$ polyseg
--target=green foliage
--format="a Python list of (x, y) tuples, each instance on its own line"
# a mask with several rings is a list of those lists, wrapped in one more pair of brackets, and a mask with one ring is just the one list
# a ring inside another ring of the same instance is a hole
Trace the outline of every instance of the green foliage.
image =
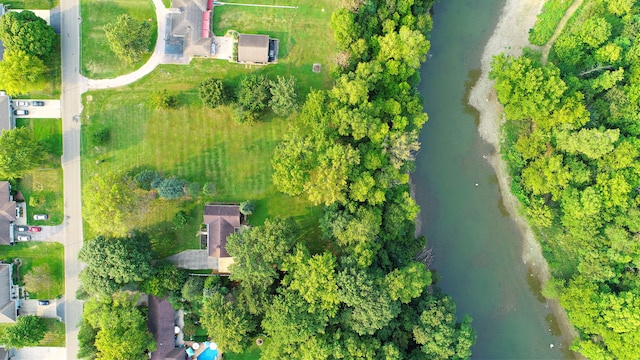
[(151, 275), (141, 284), (140, 289), (144, 292), (151, 295), (162, 298), (166, 296), (170, 292), (180, 290), (182, 284), (186, 278), (186, 274), (181, 270), (177, 268), (167, 260), (163, 260), (154, 264)]
[(142, 235), (128, 237), (110, 238), (100, 236), (84, 243), (77, 257), (88, 265), (81, 273), (80, 277), (83, 288), (90, 294), (109, 294), (119, 287), (132, 283), (144, 281), (153, 274), (151, 263), (152, 256), (151, 245), (148, 238)]
[(174, 216), (173, 220), (173, 224), (179, 229), (182, 228), (188, 223), (189, 219), (188, 214), (183, 210), (179, 210)]
[(35, 15), (32, 11), (25, 10), (18, 12), (9, 12), (0, 18), (0, 39), (5, 47), (9, 51), (19, 51), (23, 52), (30, 57), (38, 58), (42, 60), (48, 60), (54, 52), (55, 45), (57, 41), (57, 36), (52, 27), (47, 24), (45, 20)]
[(145, 169), (136, 174), (134, 179), (136, 184), (138, 188), (149, 191), (152, 187), (152, 183), (157, 179), (161, 177), (160, 176), (157, 171), (149, 169)]
[(44, 264), (37, 266), (33, 267), (29, 272), (25, 274), (23, 280), (25, 285), (25, 289), (30, 293), (34, 294), (41, 293), (48, 293), (55, 284), (53, 283), (54, 279), (52, 275), (52, 270), (50, 264)]
[(532, 44), (541, 46), (547, 43), (554, 33), (560, 21), (569, 7), (573, 2), (573, 0), (547, 0), (544, 4), (541, 12), (538, 14), (536, 22), (534, 26), (529, 33), (529, 42)]
[(195, 303), (201, 300), (203, 296), (204, 284), (204, 278), (199, 276), (190, 276), (184, 283), (182, 287), (181, 292), (182, 298), (191, 303)]
[(387, 274), (385, 280), (391, 299), (395, 300), (399, 300), (403, 303), (409, 303), (411, 300), (420, 296), (427, 286), (431, 285), (431, 274), (423, 263), (413, 262), (402, 269), (397, 269)]
[[(147, 327), (147, 316), (141, 309), (135, 306), (137, 296), (126, 293), (118, 293), (110, 297), (104, 297), (99, 300), (93, 298), (84, 304), (83, 316), (86, 321), (83, 326), (89, 325), (95, 333), (94, 347), (97, 352), (97, 358), (120, 360), (148, 359), (148, 352), (156, 350), (156, 342)], [(92, 331), (87, 328), (85, 343), (90, 340)], [(87, 352), (91, 353), (90, 346), (85, 346)]]
[(216, 339), (216, 342), (221, 351), (240, 352), (248, 346), (248, 336), (255, 330), (255, 325), (249, 315), (243, 311), (242, 307), (226, 300), (221, 293), (217, 293), (204, 299), (201, 317), (201, 321), (202, 325), (212, 339)]
[(10, 130), (3, 130), (0, 136), (0, 178), (8, 180), (14, 180), (21, 177), (31, 170), (37, 167), (45, 157), (45, 152), (40, 143), (34, 139), (31, 129), (25, 128), (15, 128)]
[(258, 75), (250, 74), (243, 78), (240, 83), (237, 97), (238, 107), (249, 114), (258, 115), (266, 108), (270, 99), (270, 90), (269, 92), (270, 82), (265, 75)]
[(23, 315), (18, 318), (15, 324), (5, 329), (0, 337), (0, 341), (7, 347), (11, 347), (19, 349), (23, 347), (35, 346), (44, 338), (47, 328), (43, 320), (35, 315)]
[(109, 128), (103, 127), (92, 132), (90, 139), (92, 144), (95, 146), (101, 146), (107, 144), (111, 139), (111, 132)]
[(170, 177), (168, 178), (164, 178), (157, 186), (158, 195), (166, 199), (176, 199), (185, 195), (184, 188), (185, 182), (182, 180), (175, 177)]
[(250, 215), (255, 211), (256, 207), (255, 203), (251, 201), (247, 200), (248, 201), (241, 202), (239, 208), (240, 212), (244, 215)]
[(25, 52), (21, 50), (7, 50), (4, 54), (4, 59), (0, 63), (0, 87), (6, 91), (9, 95), (21, 95), (33, 92), (42, 91), (46, 86), (45, 74), (47, 69), (43, 61), (34, 55), (29, 55)]
[(295, 78), (291, 76), (288, 78), (278, 76), (276, 81), (271, 81), (270, 90), (271, 98), (269, 102), (269, 106), (276, 115), (284, 117), (291, 115), (295, 110), (296, 112), (298, 106), (297, 101), (296, 82)]
[(145, 21), (139, 21), (127, 14), (122, 14), (117, 17), (116, 21), (105, 25), (104, 30), (107, 41), (112, 52), (121, 60), (127, 63), (132, 64), (140, 61), (142, 55), (149, 52), (149, 44), (151, 33), (151, 25)]
[(229, 100), (229, 90), (225, 88), (224, 84), (221, 80), (213, 78), (209, 78), (198, 85), (198, 91), (199, 97), (203, 104), (208, 107), (213, 108), (222, 105)]
[(88, 322), (85, 317), (83, 318), (79, 328), (78, 335), (78, 340), (79, 348), (77, 356), (81, 359), (96, 359), (98, 351), (95, 346), (95, 341), (98, 330), (93, 328)]
[(108, 174), (105, 176), (96, 176), (89, 179), (83, 189), (83, 202), (86, 221), (96, 234), (100, 234), (118, 236), (124, 236), (128, 229), (125, 221), (135, 210), (136, 203), (133, 191), (133, 186), (132, 182), (126, 179), (121, 179), (112, 174)]
[(165, 89), (161, 89), (163, 90), (158, 90), (151, 93), (150, 98), (150, 102), (152, 107), (162, 109), (174, 109), (179, 106), (179, 102), (178, 98), (175, 94), (171, 94)]

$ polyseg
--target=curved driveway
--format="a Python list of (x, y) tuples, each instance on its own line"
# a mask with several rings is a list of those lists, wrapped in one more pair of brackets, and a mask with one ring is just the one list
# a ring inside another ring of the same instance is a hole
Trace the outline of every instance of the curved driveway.
[(83, 302), (75, 298), (79, 283), (78, 276), (83, 266), (77, 257), (83, 241), (81, 201), (81, 180), (80, 153), (81, 147), (80, 138), (81, 128), (80, 115), (82, 111), (81, 95), (89, 89), (100, 89), (130, 84), (151, 72), (164, 59), (164, 49), (165, 23), (167, 11), (160, 0), (153, 0), (158, 23), (158, 38), (153, 54), (147, 63), (135, 72), (112, 79), (98, 80), (89, 80), (80, 75), (80, 10), (79, 0), (60, 0), (61, 26), (62, 82), (61, 110), (63, 133), (63, 149), (62, 164), (64, 176), (64, 209), (65, 217), (64, 224), (65, 290), (66, 359), (77, 359), (78, 345), (77, 336), (82, 314)]

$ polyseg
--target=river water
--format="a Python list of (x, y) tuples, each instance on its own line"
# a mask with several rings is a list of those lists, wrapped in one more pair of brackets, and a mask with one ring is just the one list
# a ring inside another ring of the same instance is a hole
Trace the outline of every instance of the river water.
[(435, 258), (433, 265), (439, 277), (439, 286), (457, 302), (459, 318), (466, 313), (471, 314), (478, 337), (473, 353), (473, 359), (562, 359), (571, 357), (556, 325), (556, 320), (539, 293), (539, 285), (521, 259), (521, 237), (516, 226), (502, 205), (495, 173), (483, 156), (490, 153), (491, 149), (477, 134), (478, 113), (467, 104), (468, 92), (479, 75), (482, 51), (497, 22), (505, 0), (447, 0), (437, 2), (434, 8), (434, 26), (431, 36), (432, 47), (427, 61), (421, 70), (422, 80), (420, 91), (425, 100), (425, 109), (430, 117), (421, 134), (422, 149), (417, 158), (417, 168), (412, 177), (416, 190), (416, 200), (422, 208), (421, 218), (422, 230), (434, 252)]

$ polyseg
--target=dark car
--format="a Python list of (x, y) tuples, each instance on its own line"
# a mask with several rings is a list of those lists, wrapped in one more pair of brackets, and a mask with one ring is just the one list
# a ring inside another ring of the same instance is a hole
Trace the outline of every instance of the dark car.
[(28, 226), (20, 225), (16, 225), (15, 228), (16, 231), (28, 231), (29, 229), (29, 227)]
[(45, 306), (49, 305), (50, 304), (49, 300), (38, 300), (38, 305)]
[(32, 104), (32, 106), (37, 107), (45, 106), (45, 102), (43, 101), (33, 101)]
[(14, 115), (20, 116), (23, 115), (27, 115), (29, 114), (28, 110), (25, 110), (21, 109), (19, 110), (14, 110)]

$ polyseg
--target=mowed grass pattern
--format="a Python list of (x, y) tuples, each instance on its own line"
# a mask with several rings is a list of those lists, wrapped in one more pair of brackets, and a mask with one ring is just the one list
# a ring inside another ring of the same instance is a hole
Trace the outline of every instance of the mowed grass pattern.
[[(153, 4), (150, 0), (80, 0), (82, 21), (81, 26), (81, 68), (82, 74), (90, 78), (108, 78), (113, 77), (131, 72), (143, 65), (150, 56), (157, 37), (157, 26)], [(149, 45), (150, 53), (143, 57), (141, 61), (135, 64), (128, 64), (118, 59), (110, 49), (103, 28), (106, 24), (115, 22), (118, 16), (126, 13), (141, 21), (152, 20), (151, 38)]]
[[(3, 260), (7, 263), (11, 263), (14, 259), (18, 258), (23, 262), (19, 269), (19, 280), (21, 285), (25, 274), (35, 267), (46, 264), (49, 266), (51, 272), (53, 285), (48, 291), (41, 293), (30, 293), (31, 299), (51, 299), (64, 294), (64, 248), (62, 244), (55, 242), (45, 242), (31, 241), (27, 242), (19, 242), (12, 246), (0, 246), (0, 260)], [(16, 281), (18, 274), (16, 274), (14, 266), (14, 281)]]

